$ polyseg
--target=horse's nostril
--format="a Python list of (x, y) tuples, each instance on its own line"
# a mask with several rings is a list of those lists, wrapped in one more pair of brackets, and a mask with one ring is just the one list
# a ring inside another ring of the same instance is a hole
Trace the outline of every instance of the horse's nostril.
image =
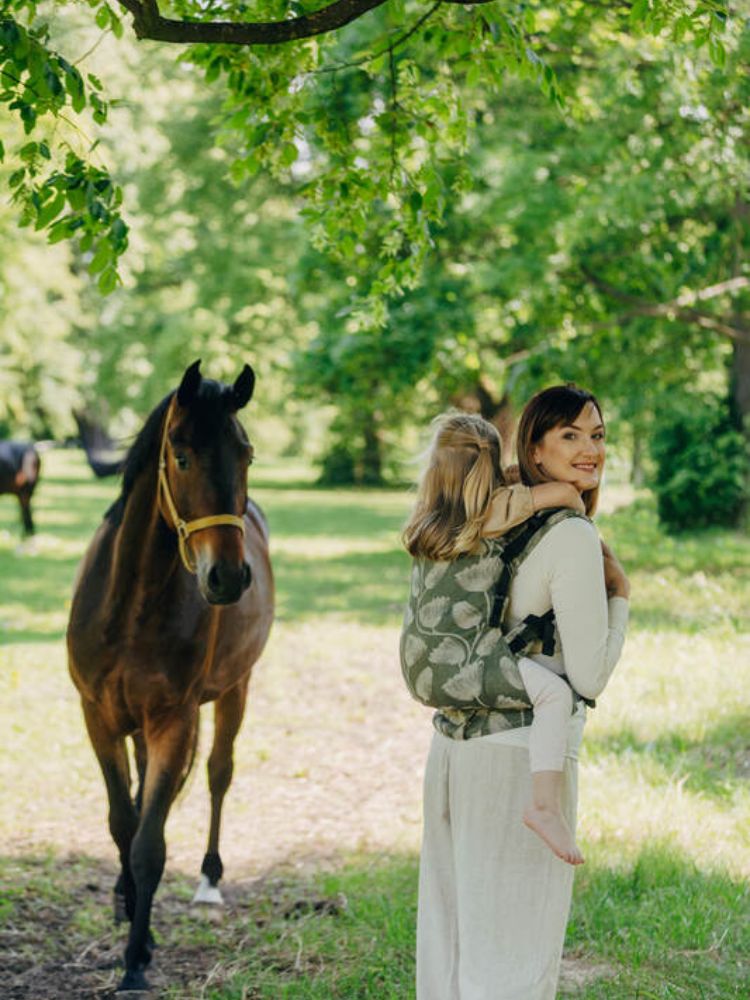
[(210, 589), (215, 592), (219, 591), (221, 587), (220, 575), (216, 566), (212, 566), (207, 577), (207, 582)]
[(242, 583), (244, 590), (249, 586), (252, 578), (250, 566), (246, 561), (243, 565), (242, 576)]

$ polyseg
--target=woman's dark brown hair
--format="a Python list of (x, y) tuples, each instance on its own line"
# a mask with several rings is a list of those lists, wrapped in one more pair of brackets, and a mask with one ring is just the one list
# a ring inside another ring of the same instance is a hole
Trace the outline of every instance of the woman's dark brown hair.
[[(549, 430), (574, 423), (586, 404), (593, 403), (603, 420), (601, 407), (593, 394), (571, 383), (550, 387), (536, 394), (526, 405), (519, 422), (517, 437), (517, 455), (521, 482), (529, 486), (549, 481), (547, 476), (540, 470), (533, 457), (534, 450)], [(598, 501), (599, 491), (598, 487), (585, 491), (582, 495), (587, 515), (594, 516)]]

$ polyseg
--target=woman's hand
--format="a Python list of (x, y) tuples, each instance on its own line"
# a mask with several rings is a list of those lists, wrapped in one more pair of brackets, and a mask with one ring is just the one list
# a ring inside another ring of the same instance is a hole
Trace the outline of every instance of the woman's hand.
[(605, 584), (608, 597), (623, 597), (628, 599), (630, 595), (630, 583), (621, 564), (610, 547), (603, 540), (601, 544), (603, 555)]

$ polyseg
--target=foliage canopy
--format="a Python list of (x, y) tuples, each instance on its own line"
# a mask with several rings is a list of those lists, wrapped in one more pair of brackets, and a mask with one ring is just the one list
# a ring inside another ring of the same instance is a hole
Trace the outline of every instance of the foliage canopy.
[[(554, 102), (565, 103), (564, 88), (552, 64), (561, 51), (570, 68), (587, 59), (588, 40), (596, 40), (599, 47), (618, 46), (630, 35), (646, 32), (708, 48), (718, 64), (725, 58), (722, 38), (728, 13), (722, 0), (626, 0), (613, 4), (594, 4), (576, 0), (536, 4), (496, 2), (469, 5), (460, 0), (440, 0), (430, 5), (409, 0), (337, 0), (319, 9), (307, 0), (210, 0), (123, 0), (117, 5), (104, 0), (5, 0), (0, 25), (0, 99), (23, 126), (24, 137), (7, 152), (14, 168), (9, 180), (23, 223), (47, 231), (51, 241), (73, 237), (91, 257), (87, 264), (105, 293), (117, 284), (117, 260), (127, 247), (127, 229), (120, 214), (121, 194), (104, 166), (95, 163), (96, 140), (88, 137), (88, 121), (101, 125), (108, 112), (101, 79), (79, 70), (75, 53), (62, 54), (45, 16), (78, 6), (86, 7), (99, 29), (119, 36), (134, 29), (138, 37), (176, 46), (175, 54), (208, 83), (221, 78), (224, 93), (223, 130), (233, 154), (232, 173), (236, 180), (262, 169), (301, 181), (314, 243), (341, 260), (361, 256), (377, 263), (354, 294), (360, 326), (384, 324), (386, 297), (418, 285), (435, 224), (442, 221), (448, 202), (469, 184), (463, 161), (480, 102), (502, 87), (509, 71), (531, 80)], [(456, 164), (448, 187), (444, 166)]]

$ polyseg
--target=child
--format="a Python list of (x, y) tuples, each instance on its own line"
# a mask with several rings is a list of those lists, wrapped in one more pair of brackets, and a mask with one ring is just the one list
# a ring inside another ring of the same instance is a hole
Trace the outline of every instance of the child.
[[(495, 427), (476, 414), (450, 413), (437, 418), (435, 434), (413, 512), (402, 536), (410, 555), (441, 563), (477, 551), (484, 537), (499, 537), (543, 508), (569, 507), (583, 513), (584, 509), (580, 494), (570, 483), (550, 482), (530, 487), (520, 484), (506, 485), (501, 466), (500, 437)], [(530, 762), (532, 774), (532, 800), (524, 811), (523, 821), (561, 858), (574, 866), (584, 861), (561, 810), (562, 776), (568, 724), (572, 711), (572, 690), (563, 678), (527, 657), (521, 657), (518, 664), (523, 683), (535, 712), (529, 735)]]

